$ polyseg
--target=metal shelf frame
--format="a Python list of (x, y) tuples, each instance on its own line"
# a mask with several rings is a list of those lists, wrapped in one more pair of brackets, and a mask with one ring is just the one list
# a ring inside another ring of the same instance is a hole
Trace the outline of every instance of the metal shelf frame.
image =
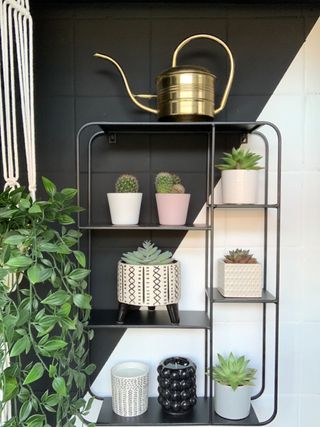
[[(82, 126), (78, 132), (76, 143), (76, 174), (78, 194), (77, 199), (78, 204), (87, 208), (87, 222), (81, 222), (81, 214), (78, 213), (77, 222), (78, 228), (87, 235), (89, 269), (92, 262), (92, 233), (104, 230), (115, 231), (119, 230), (200, 231), (204, 232), (205, 256), (205, 268), (204, 292), (205, 310), (201, 312), (183, 312), (183, 321), (178, 327), (163, 320), (163, 316), (152, 313), (151, 316), (142, 312), (134, 315), (128, 323), (120, 326), (113, 321), (114, 315), (111, 311), (93, 310), (91, 327), (96, 328), (143, 328), (143, 327), (184, 329), (202, 329), (204, 333), (204, 366), (213, 366), (213, 312), (215, 303), (253, 303), (260, 304), (262, 308), (261, 379), (261, 389), (251, 400), (257, 399), (264, 393), (266, 376), (267, 304), (274, 304), (274, 370), (273, 387), (274, 397), (272, 414), (267, 420), (259, 421), (252, 408), (249, 418), (238, 422), (218, 417), (213, 408), (213, 383), (207, 375), (205, 379), (204, 395), (200, 406), (208, 412), (206, 420), (201, 416), (199, 421), (196, 415), (185, 415), (183, 421), (178, 417), (168, 420), (164, 413), (160, 417), (157, 406), (153, 401), (149, 414), (143, 419), (115, 419), (110, 410), (110, 398), (104, 399), (102, 414), (99, 418), (97, 425), (177, 425), (181, 424), (204, 425), (246, 425), (255, 426), (268, 424), (276, 417), (278, 406), (278, 367), (279, 345), (279, 296), (280, 274), (280, 211), (281, 189), (281, 135), (279, 129), (271, 122), (262, 121), (258, 122), (217, 122), (183, 123), (148, 122), (141, 123), (121, 122), (90, 122)], [(178, 133), (205, 134), (207, 138), (206, 191), (206, 223), (197, 225), (189, 224), (177, 227), (143, 224), (136, 226), (114, 226), (110, 224), (93, 224), (92, 219), (92, 147), (98, 137), (105, 135), (107, 144), (116, 144), (118, 134), (144, 134), (174, 134)], [(215, 237), (215, 212), (219, 209), (258, 209), (263, 211), (263, 294), (261, 298), (223, 298), (214, 286), (214, 262), (209, 261), (214, 259)], [(265, 147), (264, 203), (252, 205), (237, 205), (215, 204), (214, 197), (215, 178), (214, 174), (216, 134), (239, 134), (239, 143), (246, 143), (248, 134), (258, 135)], [(275, 296), (267, 290), (268, 228), (268, 214), (270, 210), (276, 210)], [(271, 127), (276, 134), (277, 165), (276, 170), (277, 178), (276, 203), (269, 203), (269, 141), (262, 131), (262, 127)], [(80, 153), (83, 141), (87, 144), (86, 148), (87, 158), (87, 190), (85, 196), (81, 184), (81, 172)], [(89, 279), (88, 290), (90, 292), (92, 284)]]

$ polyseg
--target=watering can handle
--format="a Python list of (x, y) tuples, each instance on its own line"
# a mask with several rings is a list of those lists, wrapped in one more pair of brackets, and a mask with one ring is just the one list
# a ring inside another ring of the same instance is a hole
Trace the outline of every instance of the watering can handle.
[(234, 60), (231, 51), (227, 45), (223, 41), (216, 37), (208, 34), (197, 34), (199, 35), (194, 35), (187, 38), (180, 43), (175, 50), (173, 55), (172, 62), (172, 67), (176, 67), (177, 59), (178, 54), (183, 47), (191, 41), (195, 39), (201, 38), (208, 39), (214, 41), (223, 46), (228, 54), (230, 63), (230, 72), (226, 87), (219, 107), (214, 110), (214, 114), (216, 114), (223, 110), (226, 104), (230, 91), (234, 76)]

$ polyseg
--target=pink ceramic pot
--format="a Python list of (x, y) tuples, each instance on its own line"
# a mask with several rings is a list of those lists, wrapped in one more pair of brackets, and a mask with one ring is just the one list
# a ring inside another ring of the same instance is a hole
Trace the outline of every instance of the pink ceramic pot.
[(185, 225), (186, 221), (190, 199), (191, 194), (174, 194), (160, 193), (156, 193), (156, 199), (158, 211), (159, 221), (160, 225)]

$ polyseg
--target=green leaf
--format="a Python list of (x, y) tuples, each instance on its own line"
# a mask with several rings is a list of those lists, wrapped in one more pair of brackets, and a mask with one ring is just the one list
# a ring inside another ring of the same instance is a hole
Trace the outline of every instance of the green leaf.
[(18, 386), (17, 379), (13, 377), (8, 377), (5, 375), (4, 381), (3, 392), (2, 401), (5, 402), (9, 401), (10, 400), (17, 394), (19, 389)]
[(78, 262), (81, 266), (81, 267), (85, 268), (86, 264), (86, 259), (85, 254), (81, 251), (73, 251), (74, 255)]
[(19, 421), (22, 422), (28, 418), (32, 410), (32, 403), (29, 399), (29, 401), (25, 401), (21, 407), (19, 413)]
[(57, 370), (57, 366), (55, 365), (50, 364), (49, 369), (49, 377), (52, 378), (56, 375)]
[(64, 397), (67, 396), (67, 391), (65, 381), (63, 377), (55, 377), (52, 384), (53, 389), (55, 390), (57, 394)]
[(19, 208), (24, 210), (29, 209), (31, 205), (30, 200), (22, 198), (21, 200), (20, 198), (19, 205), (18, 203)]
[(19, 234), (14, 234), (4, 239), (4, 243), (6, 244), (13, 245), (17, 246), (18, 245), (25, 241), (26, 237)]
[(90, 273), (90, 270), (86, 269), (79, 269), (81, 268), (73, 270), (69, 275), (69, 279), (70, 278), (77, 281), (82, 280), (87, 277)]
[(90, 375), (95, 371), (96, 367), (94, 364), (90, 364), (85, 368), (84, 372), (88, 375)]
[(24, 335), (24, 336), (16, 341), (12, 348), (10, 352), (10, 357), (14, 357), (18, 356), (24, 352), (26, 352), (26, 353), (30, 350), (30, 346), (31, 344), (28, 335)]
[(63, 304), (68, 302), (70, 300), (70, 296), (69, 295), (66, 291), (62, 290), (60, 290), (53, 293), (47, 297), (41, 302), (44, 304), (45, 304), (53, 306), (59, 306)]
[(45, 416), (41, 414), (33, 414), (26, 422), (26, 427), (43, 427), (45, 420)]
[(57, 316), (60, 316), (65, 317), (69, 315), (71, 310), (71, 304), (67, 303), (65, 304), (63, 304), (59, 310), (58, 309)]
[(44, 282), (51, 277), (52, 272), (52, 268), (45, 268), (41, 265), (39, 265), (35, 264), (28, 269), (27, 273), (29, 281), (33, 284)]
[(74, 219), (70, 216), (66, 214), (61, 214), (60, 216), (59, 214), (57, 218), (60, 223), (61, 224), (65, 225), (69, 225), (75, 223)]
[(59, 247), (57, 244), (50, 243), (46, 242), (40, 242), (38, 245), (38, 249), (41, 251), (46, 252), (53, 253), (58, 251)]
[(13, 214), (17, 212), (17, 209), (0, 208), (0, 218), (11, 218)]
[(37, 214), (42, 212), (41, 207), (36, 203), (34, 204), (29, 208), (28, 212), (31, 214)]
[(50, 353), (61, 349), (66, 347), (67, 345), (67, 343), (65, 341), (57, 339), (50, 339), (45, 343), (43, 347), (44, 351)]
[(29, 384), (36, 381), (42, 377), (44, 372), (44, 369), (41, 363), (40, 362), (36, 362), (38, 363), (35, 363), (31, 370), (28, 374), (23, 383), (25, 385)]
[(42, 182), (44, 186), (45, 190), (49, 196), (53, 197), (55, 195), (57, 190), (55, 184), (47, 178), (46, 177), (42, 177)]
[(45, 402), (48, 406), (52, 407), (56, 406), (59, 402), (60, 400), (60, 396), (57, 394), (53, 394), (46, 397)]
[(17, 268), (23, 268), (28, 267), (33, 263), (32, 259), (26, 256), (18, 256), (9, 259), (6, 264), (7, 266)]
[(64, 195), (66, 200), (70, 200), (74, 198), (76, 195), (78, 191), (76, 189), (70, 188), (65, 188), (63, 189), (62, 189), (61, 193)]
[(75, 294), (73, 297), (73, 301), (76, 306), (82, 309), (91, 309), (91, 305), (90, 302), (92, 298), (93, 297), (87, 294)]

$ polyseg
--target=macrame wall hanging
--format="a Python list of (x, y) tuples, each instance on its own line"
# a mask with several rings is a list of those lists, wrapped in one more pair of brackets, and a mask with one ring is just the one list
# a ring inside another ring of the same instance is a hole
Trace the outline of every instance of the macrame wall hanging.
[[(20, 174), (19, 163), (19, 149), (25, 152), (28, 180), (28, 189), (34, 201), (36, 194), (36, 170), (35, 147), (34, 113), (33, 76), (33, 25), (30, 10), (29, 0), (1, 0), (0, 11), (0, 72), (0, 134), (3, 175), (5, 184), (4, 189), (19, 187)], [(0, 414), (0, 426), (11, 417), (11, 405), (8, 403)], [(0, 346), (5, 344), (0, 336)], [(0, 389), (0, 402), (2, 398)]]

